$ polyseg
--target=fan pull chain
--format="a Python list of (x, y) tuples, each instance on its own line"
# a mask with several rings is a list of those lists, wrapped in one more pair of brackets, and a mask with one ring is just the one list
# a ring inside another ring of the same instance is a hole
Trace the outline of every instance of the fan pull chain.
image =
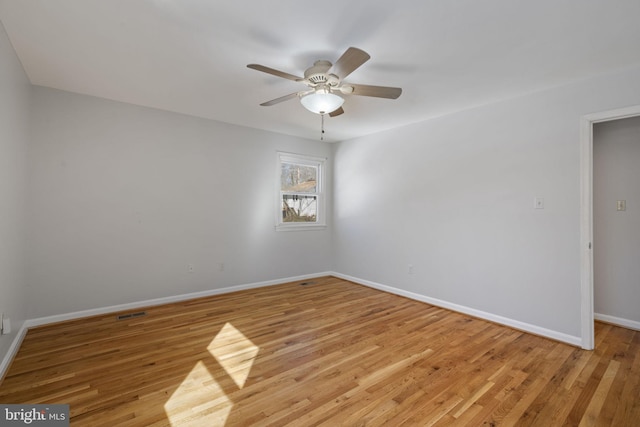
[(321, 114), (321, 136), (320, 140), (323, 141), (324, 139), (324, 132), (325, 134), (324, 125), (324, 114)]

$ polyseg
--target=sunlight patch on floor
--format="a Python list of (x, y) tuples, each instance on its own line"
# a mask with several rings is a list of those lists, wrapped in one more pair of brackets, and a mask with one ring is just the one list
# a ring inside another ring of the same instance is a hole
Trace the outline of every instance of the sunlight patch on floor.
[(224, 425), (233, 406), (233, 402), (228, 397), (212, 376), (203, 362), (199, 361), (194, 367), (189, 374), (164, 405), (165, 412), (172, 426), (199, 425), (207, 425), (211, 426)]
[(225, 325), (211, 342), (207, 348), (212, 355), (225, 370), (226, 372), (240, 389), (244, 386), (259, 350), (257, 346), (230, 323), (226, 323)]
[[(179, 426), (192, 425), (196, 426), (205, 425), (211, 426), (224, 425), (233, 407), (233, 403), (219, 382), (212, 375), (207, 366), (215, 361), (200, 360), (178, 387), (164, 406), (165, 412), (172, 426)], [(230, 323), (226, 323), (206, 348), (225, 373), (239, 389), (243, 388), (260, 349), (250, 340)], [(226, 385), (223, 379), (222, 384), (228, 388), (231, 382)]]

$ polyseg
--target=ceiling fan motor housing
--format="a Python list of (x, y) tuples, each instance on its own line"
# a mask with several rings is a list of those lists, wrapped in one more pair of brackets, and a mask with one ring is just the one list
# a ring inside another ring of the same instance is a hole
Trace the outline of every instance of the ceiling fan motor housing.
[(313, 66), (307, 69), (304, 73), (305, 80), (312, 86), (322, 85), (333, 86), (337, 86), (339, 83), (339, 77), (334, 74), (329, 74), (328, 71), (332, 67), (332, 63), (326, 60), (319, 60), (315, 61)]

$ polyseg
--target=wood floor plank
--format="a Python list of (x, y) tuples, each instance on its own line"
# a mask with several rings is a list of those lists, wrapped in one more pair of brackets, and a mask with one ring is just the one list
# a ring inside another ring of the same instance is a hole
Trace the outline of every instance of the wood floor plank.
[(613, 360), (610, 361), (604, 374), (592, 398), (587, 407), (579, 425), (581, 427), (594, 425), (599, 415), (605, 400), (609, 392), (614, 379), (620, 366), (619, 362)]
[(640, 332), (596, 322), (596, 350), (588, 351), (335, 278), (326, 276), (306, 285), (296, 282), (141, 309), (147, 315), (118, 321), (115, 313), (43, 326), (30, 329), (0, 386), (0, 403), (69, 403), (73, 426), (167, 426), (171, 425), (282, 426), (394, 426), (398, 425), (437, 426), (560, 426), (565, 425), (640, 426)]
[(625, 372), (626, 376), (621, 394), (612, 420), (610, 425), (626, 425), (630, 424), (632, 420), (636, 420), (640, 419), (640, 406), (629, 400), (624, 397), (631, 395), (640, 396), (640, 333), (636, 333), (631, 341), (628, 352), (632, 360), (629, 369)]

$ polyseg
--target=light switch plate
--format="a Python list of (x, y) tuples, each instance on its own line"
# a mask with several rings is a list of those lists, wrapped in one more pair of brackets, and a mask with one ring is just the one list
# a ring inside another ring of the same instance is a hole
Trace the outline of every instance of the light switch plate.
[(626, 211), (626, 200), (617, 200), (616, 207), (618, 212), (619, 211)]
[(537, 209), (544, 209), (544, 198), (539, 197), (535, 197), (534, 202), (534, 208)]

